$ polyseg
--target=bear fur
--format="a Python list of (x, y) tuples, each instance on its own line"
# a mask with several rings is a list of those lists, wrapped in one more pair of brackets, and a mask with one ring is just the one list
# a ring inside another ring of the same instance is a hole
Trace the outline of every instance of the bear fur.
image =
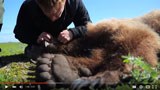
[[(136, 18), (132, 19), (110, 19), (101, 21), (95, 24), (89, 23), (88, 23), (87, 27), (88, 31), (85, 37), (74, 40), (64, 45), (65, 44), (57, 43), (57, 39), (53, 39), (53, 40), (47, 48), (48, 51), (53, 54), (59, 54), (63, 55), (66, 59), (68, 63), (65, 65), (68, 65), (66, 69), (70, 70), (73, 74), (71, 75), (66, 72), (64, 78), (71, 77), (75, 75), (75, 78), (71, 80), (67, 80), (70, 82), (68, 83), (72, 83), (71, 87), (73, 90), (83, 88), (81, 87), (100, 85), (100, 86), (105, 85), (111, 85), (119, 83), (124, 76), (129, 74), (132, 69), (128, 64), (123, 63), (121, 56), (130, 54), (131, 56), (140, 57), (152, 66), (154, 67), (157, 66), (158, 62), (158, 58), (157, 54), (159, 53), (160, 47), (160, 38), (158, 34), (160, 29), (160, 10), (156, 10), (141, 17)], [(63, 72), (57, 72), (55, 68), (52, 72), (53, 76), (60, 77)], [(58, 67), (60, 68), (64, 68), (62, 62), (58, 64), (62, 64)], [(53, 55), (49, 54), (45, 54), (41, 56), (47, 56), (47, 55), (51, 57)], [(56, 80), (59, 82), (65, 82), (65, 80)], [(52, 59), (53, 61), (51, 62), (58, 62), (54, 59)], [(53, 66), (57, 64), (52, 64)]]

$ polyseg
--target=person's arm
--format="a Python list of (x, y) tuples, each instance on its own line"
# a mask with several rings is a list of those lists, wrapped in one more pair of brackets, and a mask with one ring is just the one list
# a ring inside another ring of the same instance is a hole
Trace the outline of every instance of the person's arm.
[(73, 22), (74, 22), (75, 28), (70, 28), (69, 31), (71, 31), (73, 34), (73, 38), (76, 38), (84, 36), (87, 30), (86, 28), (86, 24), (89, 22), (91, 22), (90, 17), (87, 10), (84, 5), (82, 1), (83, 0), (75, 0), (76, 2), (76, 11)]
[(36, 44), (37, 42), (36, 43), (37, 39), (37, 35), (36, 35), (37, 33), (32, 29), (34, 29), (32, 25), (33, 25), (31, 20), (32, 20), (30, 15), (28, 15), (32, 12), (29, 12), (29, 8), (27, 2), (25, 1), (22, 5), (19, 11), (17, 19), (16, 25), (14, 29), (15, 36), (20, 42), (30, 44)]

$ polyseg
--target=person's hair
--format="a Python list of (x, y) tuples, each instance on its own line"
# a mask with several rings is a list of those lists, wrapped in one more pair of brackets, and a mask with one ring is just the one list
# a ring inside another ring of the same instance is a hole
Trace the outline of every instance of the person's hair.
[(44, 7), (47, 8), (57, 7), (59, 5), (57, 4), (64, 3), (65, 0), (37, 0), (38, 3)]

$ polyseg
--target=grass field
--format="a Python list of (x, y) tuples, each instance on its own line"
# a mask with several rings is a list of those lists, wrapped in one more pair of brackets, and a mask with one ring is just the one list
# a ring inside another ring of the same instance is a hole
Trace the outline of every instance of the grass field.
[(29, 69), (35, 65), (33, 64), (32, 64), (28, 58), (24, 56), (24, 49), (26, 46), (25, 44), (19, 43), (0, 43), (1, 52), (0, 53), (0, 81), (1, 85), (0, 83), (0, 90), (3, 90), (4, 86), (3, 83), (8, 83), (17, 82), (15, 83), (24, 82), (28, 82), (33, 81), (30, 79), (35, 77), (33, 76), (31, 76), (27, 73), (31, 72), (33, 72)]
[(24, 49), (26, 46), (27, 45), (20, 43), (16, 42), (13, 42), (9, 43), (0, 43), (0, 47), (2, 50), (2, 52), (0, 52), (0, 56), (5, 56), (18, 54), (22, 54), (24, 50)]
[[(0, 47), (2, 50), (0, 53), (0, 90), (2, 90), (4, 89), (4, 85), (3, 83), (13, 82), (17, 83), (22, 82), (31, 82), (35, 80), (35, 75), (30, 73), (34, 73), (34, 70), (33, 70), (35, 66), (35, 64), (31, 63), (29, 59), (30, 58), (25, 57), (24, 52), (23, 54), (24, 50), (25, 46), (26, 48), (26, 44), (18, 43), (18, 42), (16, 43), (0, 43)], [(118, 85), (116, 89), (112, 89), (115, 90), (132, 90), (129, 86), (125, 84), (126, 85), (119, 86)], [(156, 83), (157, 86), (158, 84), (158, 87), (160, 83), (159, 79)], [(159, 74), (160, 72), (160, 63), (158, 69), (157, 67)], [(107, 88), (108, 89), (102, 89), (105, 90), (113, 90), (109, 88), (111, 87)], [(55, 89), (57, 90), (61, 90), (61, 89)], [(67, 89), (63, 89), (62, 90), (66, 90)], [(11, 84), (10, 87), (12, 86)], [(150, 75), (152, 75), (151, 73)], [(154, 90), (153, 88), (152, 90)]]

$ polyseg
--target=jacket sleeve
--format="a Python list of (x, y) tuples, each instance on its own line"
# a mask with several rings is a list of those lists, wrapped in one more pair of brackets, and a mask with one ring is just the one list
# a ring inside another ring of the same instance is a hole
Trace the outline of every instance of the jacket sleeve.
[(36, 44), (37, 36), (33, 29), (32, 24), (33, 26), (31, 19), (29, 15), (30, 12), (29, 11), (28, 13), (29, 9), (26, 3), (27, 2), (24, 2), (21, 7), (19, 11), (16, 24), (14, 30), (15, 38), (17, 38), (20, 42), (28, 44)]
[(74, 0), (76, 4), (75, 5), (76, 11), (75, 9), (75, 14), (73, 18), (73, 22), (75, 26), (75, 28), (71, 28), (69, 29), (73, 34), (73, 38), (76, 38), (84, 36), (87, 30), (86, 25), (88, 22), (91, 22), (90, 17), (87, 10), (84, 5), (82, 1), (83, 0)]

